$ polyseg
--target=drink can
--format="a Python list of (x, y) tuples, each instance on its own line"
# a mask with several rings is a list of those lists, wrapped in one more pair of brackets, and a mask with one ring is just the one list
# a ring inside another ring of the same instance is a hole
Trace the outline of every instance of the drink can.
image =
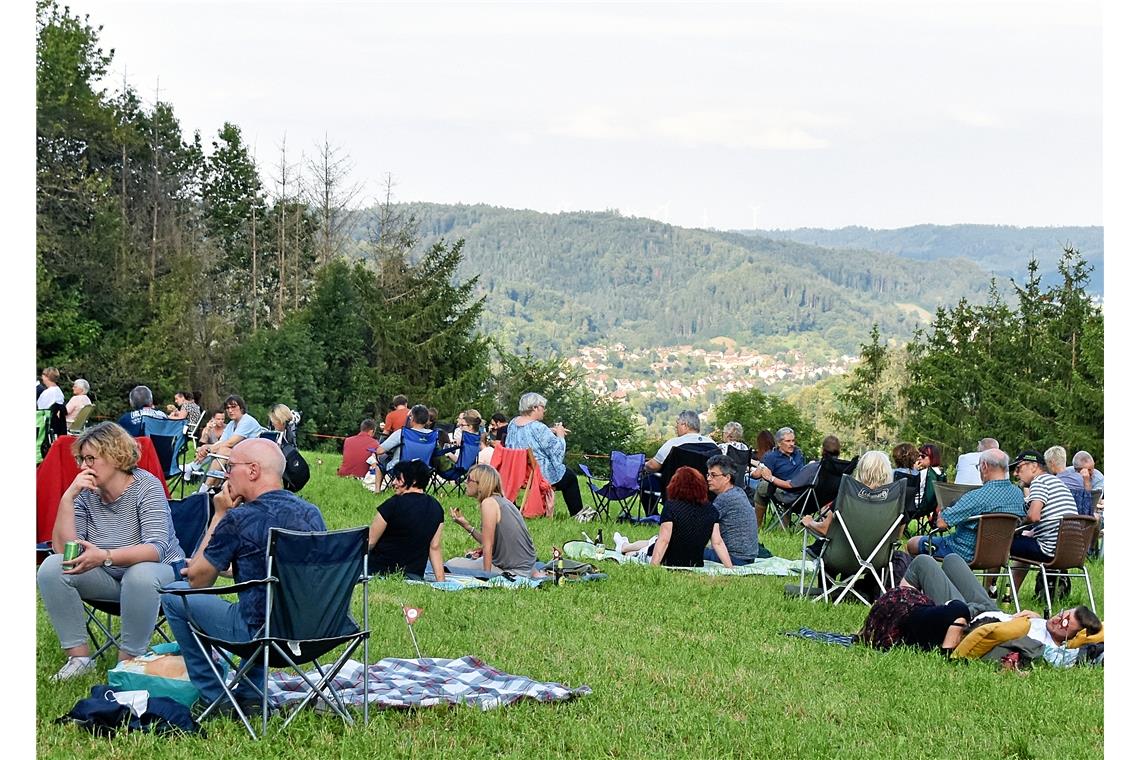
[(70, 561), (76, 559), (82, 553), (82, 545), (77, 541), (69, 541), (65, 543), (64, 554), (64, 561)]

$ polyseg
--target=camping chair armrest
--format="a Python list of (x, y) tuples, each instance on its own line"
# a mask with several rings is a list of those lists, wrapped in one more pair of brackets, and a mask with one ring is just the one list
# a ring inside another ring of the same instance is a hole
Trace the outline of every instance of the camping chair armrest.
[(438, 448), (436, 452), (437, 455), (442, 455), (454, 452), (460, 449), (462, 447), (458, 444), (445, 447)]
[(266, 578), (251, 580), (224, 586), (212, 586), (199, 588), (179, 587), (164, 587), (160, 589), (161, 593), (167, 593), (178, 596), (201, 595), (218, 595), (242, 592), (279, 581), (276, 577), (271, 576)]

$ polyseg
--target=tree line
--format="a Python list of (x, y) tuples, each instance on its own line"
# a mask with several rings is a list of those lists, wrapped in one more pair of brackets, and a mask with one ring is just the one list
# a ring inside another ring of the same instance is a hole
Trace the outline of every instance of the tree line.
[[(114, 417), (127, 408), (127, 392), (136, 384), (148, 384), (161, 402), (181, 390), (200, 390), (209, 409), (231, 391), (243, 395), (257, 416), (279, 401), (304, 412), (301, 432), (352, 433), (365, 415), (382, 418), (396, 393), (438, 408), (442, 420), (468, 408), (512, 411), (523, 389), (549, 393), (552, 409), (565, 413), (577, 449), (631, 442), (633, 418), (583, 396), (581, 379), (562, 364), (504, 355), (477, 328), (486, 300), (474, 292), (478, 277), (459, 275), (465, 241), (438, 236), (422, 242), (417, 217), (393, 203), (390, 191), (362, 220), (353, 214), (360, 188), (351, 181), (348, 155), (326, 140), (301, 161), (293, 161), (282, 138), (267, 182), (238, 124), (226, 122), (208, 139), (197, 132), (185, 139), (173, 105), (157, 99), (149, 106), (129, 84), (112, 93), (102, 87), (114, 55), (99, 46), (100, 28), (51, 0), (37, 0), (37, 363), (62, 369), (65, 384), (81, 376), (91, 382), (99, 416)], [(546, 386), (521, 388), (521, 380), (549, 380)]]

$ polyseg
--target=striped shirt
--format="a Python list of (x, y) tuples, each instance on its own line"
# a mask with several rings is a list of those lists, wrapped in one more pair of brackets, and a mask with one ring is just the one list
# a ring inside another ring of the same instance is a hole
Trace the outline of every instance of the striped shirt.
[(1035, 501), (1043, 502), (1040, 520), (1033, 528), (1032, 532), (1042, 552), (1051, 556), (1055, 554), (1056, 542), (1061, 519), (1066, 515), (1078, 513), (1075, 501), (1069, 488), (1057, 477), (1048, 473), (1040, 473), (1031, 483), (1026, 501), (1027, 507)]
[(132, 472), (133, 479), (124, 492), (112, 502), (104, 503), (98, 490), (82, 490), (75, 500), (75, 521), (76, 535), (103, 549), (112, 549), (143, 544), (153, 545), (157, 549), (160, 563), (169, 564), (186, 558), (175, 534), (168, 502), (162, 485), (156, 477), (146, 470), (137, 467)]

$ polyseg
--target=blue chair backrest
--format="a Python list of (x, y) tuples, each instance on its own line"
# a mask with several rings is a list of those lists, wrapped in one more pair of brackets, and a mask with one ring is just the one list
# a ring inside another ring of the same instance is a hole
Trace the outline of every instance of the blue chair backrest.
[(186, 425), (185, 420), (147, 417), (142, 417), (143, 435), (151, 438), (164, 473), (168, 478), (180, 473), (178, 459), (186, 445), (187, 438), (185, 433)]
[(645, 454), (628, 454), (618, 451), (611, 451), (611, 483), (617, 487), (635, 489), (639, 488), (639, 477), (645, 462)]
[(173, 500), (169, 502), (172, 521), (175, 534), (183, 551), (188, 559), (196, 552), (208, 525), (210, 517), (210, 505), (208, 493), (195, 493), (184, 499), (180, 500)]
[(460, 447), (456, 464), (456, 467), (465, 471), (474, 466), (477, 462), (480, 449), (480, 434), (468, 431), (462, 431)]
[(303, 532), (270, 528), (267, 552), (269, 573), (280, 582), (270, 584), (267, 610), (270, 636), (296, 641), (316, 640), (349, 634), (358, 629), (350, 614), (354, 586), (365, 576), (368, 539), (368, 526), (344, 530), (323, 532)]
[(439, 431), (435, 430), (425, 432), (409, 428), (404, 428), (401, 434), (401, 448), (400, 461), (409, 461), (416, 459), (422, 461), (430, 467), (434, 458)]

